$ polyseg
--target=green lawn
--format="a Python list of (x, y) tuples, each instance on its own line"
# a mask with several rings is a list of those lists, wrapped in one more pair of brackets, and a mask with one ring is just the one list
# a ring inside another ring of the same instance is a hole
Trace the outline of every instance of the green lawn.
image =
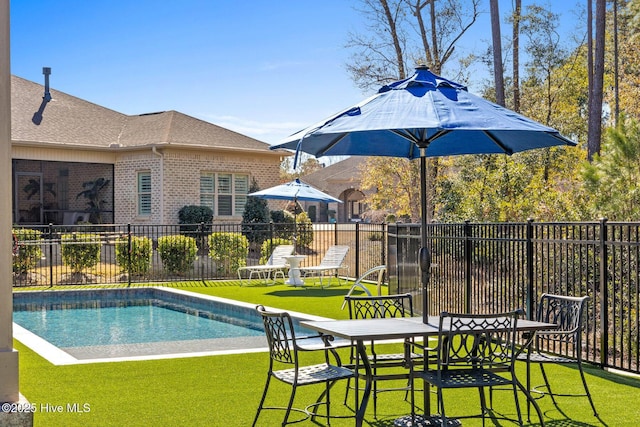
[[(209, 426), (243, 427), (250, 426), (261, 394), (268, 362), (267, 353), (256, 353), (146, 361), (106, 363), (68, 366), (54, 366), (18, 342), (14, 342), (20, 354), (20, 390), (36, 408), (35, 421), (36, 426)], [(640, 380), (619, 376), (594, 368), (587, 368), (587, 379), (600, 415), (599, 419), (593, 416), (586, 398), (559, 398), (560, 408), (555, 408), (548, 397), (539, 400), (548, 426), (636, 426), (640, 421)], [(282, 285), (270, 287), (239, 287), (237, 281), (171, 285), (180, 289), (335, 318), (347, 318), (347, 312), (339, 310), (343, 297), (349, 286), (334, 287), (327, 289), (292, 288)], [(378, 419), (374, 419), (371, 404), (368, 409), (365, 426), (392, 426), (394, 418), (408, 413), (409, 407), (401, 393), (387, 393), (379, 397)], [(450, 415), (475, 413), (478, 409), (478, 393), (466, 391), (445, 395)], [(568, 389), (580, 387), (577, 371), (569, 367), (550, 367), (552, 382)], [(516, 414), (511, 392), (497, 391), (494, 400), (494, 409), (512, 416)], [(349, 402), (349, 408), (343, 407), (344, 385), (334, 387), (332, 411), (346, 415), (352, 410), (353, 400)], [(279, 425), (283, 414), (278, 411), (264, 411), (259, 425), (269, 427)], [(285, 403), (289, 388), (272, 382), (272, 403)], [(303, 406), (319, 393), (319, 388), (303, 387), (295, 400)], [(352, 426), (353, 420), (332, 420), (332, 426)], [(464, 426), (482, 426), (481, 419), (464, 420)], [(488, 421), (486, 425), (515, 425), (505, 421)], [(306, 420), (300, 426), (319, 425)], [(74, 404), (86, 412), (72, 411)], [(532, 426), (538, 422), (534, 415)]]

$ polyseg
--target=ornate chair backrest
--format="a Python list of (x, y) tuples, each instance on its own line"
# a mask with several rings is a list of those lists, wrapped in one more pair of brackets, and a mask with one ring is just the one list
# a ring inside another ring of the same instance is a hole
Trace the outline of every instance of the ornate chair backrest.
[(409, 317), (413, 316), (412, 296), (409, 294), (397, 294), (399, 295), (377, 296), (346, 296), (345, 299), (349, 308), (349, 315), (351, 319), (383, 318)]
[(271, 360), (280, 363), (297, 365), (298, 361), (297, 349), (295, 342), (295, 333), (292, 320), (288, 312), (271, 312), (266, 310), (264, 306), (260, 305), (256, 308), (262, 318), (268, 343)]
[(589, 296), (577, 297), (548, 294), (543, 294), (540, 299), (537, 309), (536, 320), (547, 323), (552, 323), (557, 325), (556, 329), (536, 334), (538, 347), (543, 347), (547, 350), (559, 353), (568, 351), (574, 354), (580, 353), (577, 349), (581, 348), (583, 322)]
[(451, 368), (466, 368), (470, 369), (481, 368), (495, 370), (511, 370), (515, 360), (515, 353), (517, 320), (521, 310), (510, 312), (489, 315), (451, 314), (444, 312), (440, 315), (439, 333), (438, 370), (445, 370)]

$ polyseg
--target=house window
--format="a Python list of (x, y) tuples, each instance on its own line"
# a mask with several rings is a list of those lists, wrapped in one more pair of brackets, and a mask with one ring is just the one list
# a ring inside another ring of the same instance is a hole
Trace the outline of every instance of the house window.
[(241, 216), (245, 207), (249, 185), (249, 176), (245, 174), (202, 172), (200, 179), (200, 204), (211, 208), (215, 216)]
[(142, 172), (138, 172), (137, 178), (138, 208), (138, 215), (151, 215), (151, 173), (148, 171), (144, 171)]

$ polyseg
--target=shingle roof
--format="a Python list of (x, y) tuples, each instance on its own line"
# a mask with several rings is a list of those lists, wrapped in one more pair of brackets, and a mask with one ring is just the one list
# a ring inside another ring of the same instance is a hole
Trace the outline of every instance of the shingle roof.
[(271, 152), (268, 144), (238, 133), (175, 111), (171, 111), (129, 116), (52, 89), (50, 91), (52, 98), (50, 102), (43, 102), (44, 89), (42, 85), (12, 75), (12, 140), (17, 143), (53, 144), (86, 146), (88, 148), (107, 148), (116, 144), (121, 147), (140, 147), (149, 145), (166, 144), (211, 148), (227, 148)]
[(325, 167), (303, 177), (304, 181), (324, 191), (327, 189), (329, 184), (345, 183), (352, 182), (357, 185), (359, 185), (361, 171), (361, 167), (366, 161), (367, 157), (357, 156), (353, 156)]

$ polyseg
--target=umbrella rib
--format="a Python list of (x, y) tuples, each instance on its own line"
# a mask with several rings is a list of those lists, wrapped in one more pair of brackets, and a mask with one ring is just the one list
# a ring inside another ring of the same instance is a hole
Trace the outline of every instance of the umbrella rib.
[(500, 147), (505, 154), (511, 155), (513, 154), (513, 150), (506, 146), (502, 143), (489, 131), (484, 131), (485, 135), (493, 142), (499, 147)]
[(343, 133), (345, 134), (342, 134), (331, 143), (326, 146), (323, 150), (319, 151), (316, 155), (316, 157), (320, 157), (325, 155), (329, 151), (344, 138), (347, 134), (348, 133)]

